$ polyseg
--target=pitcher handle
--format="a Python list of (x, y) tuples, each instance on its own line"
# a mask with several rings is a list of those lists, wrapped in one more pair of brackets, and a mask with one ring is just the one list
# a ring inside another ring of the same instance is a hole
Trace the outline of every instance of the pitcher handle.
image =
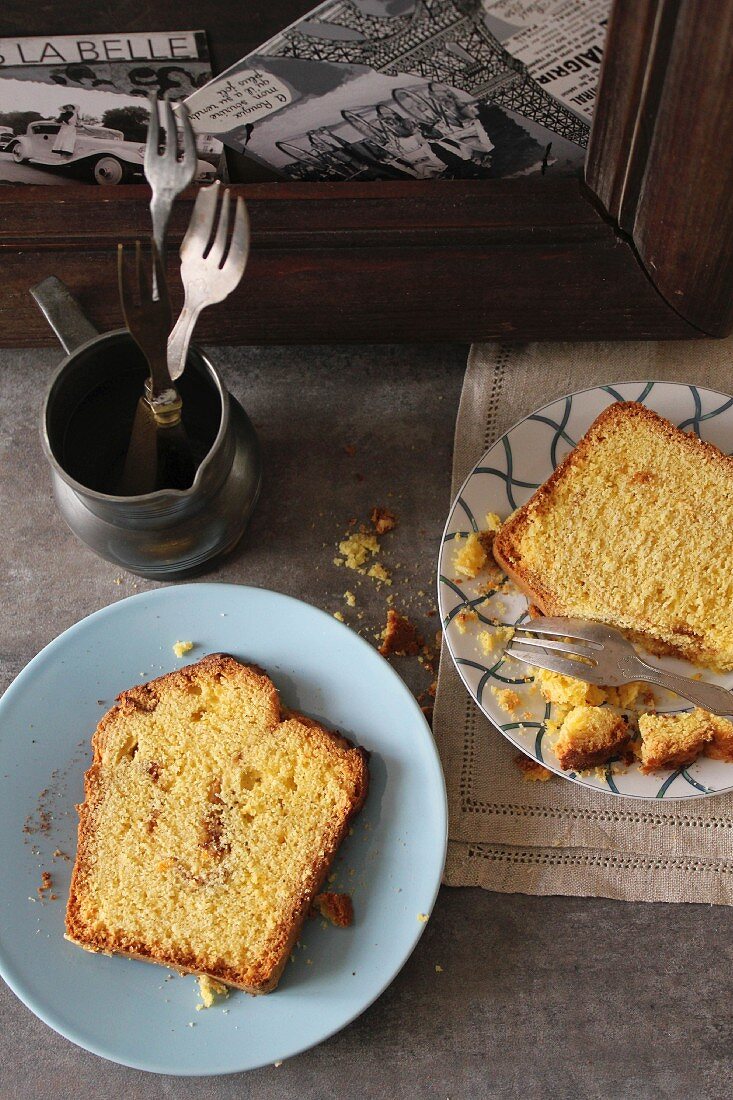
[(100, 335), (85, 315), (65, 284), (55, 276), (50, 276), (31, 288), (30, 292), (59, 340), (66, 354), (70, 354), (83, 344)]

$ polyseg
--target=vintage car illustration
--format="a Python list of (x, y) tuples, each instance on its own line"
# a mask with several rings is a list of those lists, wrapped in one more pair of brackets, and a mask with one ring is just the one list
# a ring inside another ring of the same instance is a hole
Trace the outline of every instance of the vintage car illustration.
[[(121, 130), (82, 124), (76, 125), (72, 153), (67, 153), (54, 148), (61, 124), (51, 120), (41, 120), (29, 124), (25, 134), (8, 141), (5, 148), (19, 165), (27, 163), (41, 167), (62, 167), (67, 171), (101, 185), (113, 185), (142, 180), (145, 144), (126, 140)], [(214, 166), (199, 158), (197, 174), (199, 180), (213, 179), (215, 172)]]

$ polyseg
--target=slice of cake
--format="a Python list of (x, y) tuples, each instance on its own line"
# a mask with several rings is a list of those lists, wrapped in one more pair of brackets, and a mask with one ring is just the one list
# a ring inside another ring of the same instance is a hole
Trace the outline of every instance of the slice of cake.
[(626, 720), (608, 708), (582, 705), (571, 710), (562, 723), (554, 750), (562, 769), (582, 771), (602, 764), (619, 754), (629, 741), (630, 734)]
[(67, 937), (86, 949), (130, 955), (192, 973), (203, 974), (254, 993), (267, 992), (275, 987), (350, 821), (365, 799), (368, 777), (365, 752), (313, 721), (282, 709), (275, 686), (261, 670), (216, 653), (194, 664), (122, 693), (92, 735), (93, 762), (85, 778), (85, 801), (79, 808), (79, 839), (66, 916)]
[(697, 708), (691, 712), (669, 714), (651, 713), (639, 715), (639, 729), (642, 737), (641, 754), (641, 771), (649, 772), (659, 768), (670, 768), (681, 767), (694, 761), (713, 741), (715, 734), (714, 724), (725, 720), (715, 719), (705, 711)]
[(657, 652), (667, 652), (722, 669), (733, 669), (733, 464), (733, 459), (637, 403), (618, 403), (605, 410), (545, 484), (501, 527), (493, 546), (496, 559), (543, 613), (600, 621), (623, 630)]

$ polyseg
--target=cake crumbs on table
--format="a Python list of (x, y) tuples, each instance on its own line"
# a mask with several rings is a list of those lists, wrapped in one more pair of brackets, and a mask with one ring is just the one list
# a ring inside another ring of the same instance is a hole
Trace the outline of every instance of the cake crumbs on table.
[(553, 778), (554, 773), (539, 763), (538, 761), (523, 754), (518, 754), (513, 758), (515, 766), (519, 769), (522, 774), (522, 778), (527, 781), (534, 781), (545, 782)]
[(179, 640), (174, 643), (172, 647), (176, 657), (180, 658), (191, 651), (194, 647), (194, 643), (191, 641), (181, 641)]
[(370, 518), (376, 532), (380, 535), (384, 534), (394, 529), (397, 523), (397, 517), (393, 512), (385, 508), (375, 506), (372, 510)]
[(387, 612), (387, 620), (383, 631), (378, 636), (381, 640), (381, 645), (377, 648), (383, 656), (417, 656), (422, 650), (424, 643), (415, 626), (406, 616), (400, 614), (390, 607)]

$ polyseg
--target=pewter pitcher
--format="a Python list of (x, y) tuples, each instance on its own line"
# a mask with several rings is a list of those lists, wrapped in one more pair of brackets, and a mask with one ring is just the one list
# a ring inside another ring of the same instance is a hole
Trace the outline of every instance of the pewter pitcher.
[(31, 291), (67, 353), (51, 381), (44, 404), (42, 420), (42, 444), (52, 472), (53, 491), (62, 516), (73, 532), (96, 553), (122, 568), (151, 579), (171, 580), (203, 571), (236, 545), (243, 533), (256, 502), (261, 484), (261, 454), (254, 428), (240, 404), (229, 394), (211, 363), (194, 345), (190, 348), (186, 371), (180, 383), (187, 429), (199, 448), (199, 466), (192, 486), (185, 490), (162, 490), (139, 496), (118, 496), (110, 489), (118, 484), (136, 405), (147, 371), (147, 363), (125, 329), (98, 334), (61, 281), (50, 276)]

